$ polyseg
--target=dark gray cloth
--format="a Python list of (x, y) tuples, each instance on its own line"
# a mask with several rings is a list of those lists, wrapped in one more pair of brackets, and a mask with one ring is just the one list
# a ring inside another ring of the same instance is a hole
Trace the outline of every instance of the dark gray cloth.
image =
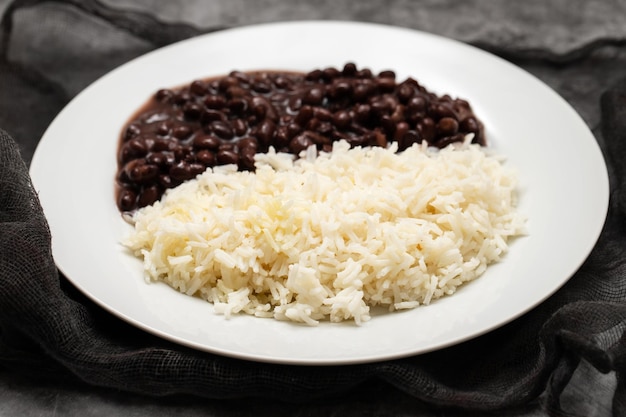
[[(506, 410), (541, 398), (547, 413), (561, 416), (560, 398), (577, 368), (584, 362), (602, 373), (616, 372), (617, 386), (613, 399), (613, 415), (626, 415), (626, 209), (626, 83), (617, 84), (602, 96), (601, 142), (611, 168), (612, 202), (605, 229), (589, 258), (563, 289), (523, 317), (482, 337), (436, 352), (398, 360), (359, 365), (323, 367), (304, 367), (247, 362), (192, 350), (146, 334), (99, 309), (58, 273), (51, 254), (49, 230), (28, 176), (27, 164), (32, 151), (24, 146), (40, 136), (55, 114), (88, 82), (121, 62), (159, 46), (209, 30), (181, 24), (168, 24), (143, 13), (118, 10), (97, 1), (64, 1), (51, 2), (15, 1), (6, 11), (2, 21), (2, 49), (0, 53), (0, 129), (0, 189), (0, 366), (33, 379), (62, 380), (71, 379), (95, 386), (154, 396), (183, 394), (212, 399), (238, 399), (252, 397), (278, 401), (299, 402), (338, 397), (362, 388), (377, 394), (398, 391), (431, 406), (465, 410)], [(48, 48), (55, 48), (55, 55), (43, 56), (12, 50), (20, 10), (29, 7), (48, 7), (68, 24), (78, 25), (82, 37), (122, 37), (124, 48), (108, 55), (99, 51), (77, 50), (57, 38), (60, 27), (43, 22), (36, 37)], [(510, 59), (558, 62), (584, 58), (606, 44), (585, 44), (579, 53), (555, 54), (542, 52), (536, 57), (525, 51), (496, 51)], [(51, 79), (41, 68), (50, 68), (73, 54), (79, 55), (86, 66), (75, 68), (75, 77)]]

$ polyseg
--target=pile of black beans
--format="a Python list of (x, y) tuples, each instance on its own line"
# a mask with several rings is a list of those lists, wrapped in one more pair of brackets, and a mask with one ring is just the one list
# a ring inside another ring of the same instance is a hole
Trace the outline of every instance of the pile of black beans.
[(342, 139), (354, 146), (387, 146), (390, 141), (398, 142), (399, 151), (423, 141), (440, 148), (464, 140), (467, 134), (474, 133), (473, 142), (485, 146), (483, 125), (475, 115), (467, 101), (447, 95), (437, 96), (411, 78), (398, 82), (394, 71), (383, 71), (377, 74), (366, 68), (360, 69), (353, 63), (348, 63), (341, 69), (333, 68), (317, 69), (305, 74), (275, 71), (233, 72), (224, 77), (196, 80), (186, 86), (159, 90), (127, 123), (122, 132), (118, 151), (117, 204), (121, 212), (132, 211), (157, 201), (168, 188), (174, 187), (216, 165), (236, 164), (240, 170), (254, 170), (254, 155), (274, 147), (277, 151), (297, 154), (313, 145), (320, 151), (330, 151), (333, 142)]

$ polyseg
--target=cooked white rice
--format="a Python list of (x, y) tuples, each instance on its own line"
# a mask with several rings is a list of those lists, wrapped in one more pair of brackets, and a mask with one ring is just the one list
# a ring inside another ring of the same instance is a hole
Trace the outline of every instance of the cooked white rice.
[(489, 154), (478, 145), (450, 146), (440, 151), (416, 145), (399, 154), (396, 148), (350, 148), (346, 142), (336, 142), (331, 153), (316, 154), (312, 149), (294, 162), (290, 155), (271, 152), (257, 157), (257, 173), (236, 171), (234, 166), (217, 167), (167, 192), (162, 201), (140, 210), (133, 216), (134, 230), (123, 243), (143, 260), (147, 280), (163, 281), (187, 295), (199, 296), (214, 304), (215, 311), (228, 317), (239, 312), (314, 325), (321, 320), (340, 321), (352, 319), (357, 325), (370, 319), (370, 306), (383, 305), (393, 310), (414, 308), (455, 292), (459, 286), (480, 276), (490, 263), (500, 260), (506, 251), (508, 238), (524, 233), (525, 220), (516, 210), (516, 175), (504, 167), (501, 158)]

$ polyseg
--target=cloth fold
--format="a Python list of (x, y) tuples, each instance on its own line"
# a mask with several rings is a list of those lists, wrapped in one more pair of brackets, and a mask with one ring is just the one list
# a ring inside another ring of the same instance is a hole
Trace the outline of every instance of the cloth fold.
[[(372, 385), (401, 392), (424, 403), (434, 406), (466, 410), (501, 410), (542, 398), (546, 410), (555, 415), (563, 413), (560, 398), (583, 361), (602, 373), (616, 372), (618, 382), (613, 398), (613, 415), (626, 415), (626, 210), (626, 133), (626, 81), (607, 92), (602, 97), (602, 135), (611, 170), (612, 200), (605, 228), (594, 250), (580, 269), (562, 289), (532, 311), (493, 332), (461, 344), (435, 352), (397, 360), (357, 365), (314, 367), (249, 362), (198, 351), (174, 344), (141, 331), (104, 311), (75, 289), (56, 269), (50, 246), (50, 233), (18, 145), (8, 132), (0, 130), (0, 366), (20, 374), (51, 380), (71, 379), (77, 382), (151, 396), (186, 394), (208, 399), (259, 398), (270, 400), (299, 402), (333, 397)], [(146, 22), (146, 30), (132, 33), (147, 38), (155, 30), (167, 27), (167, 37), (153, 40), (155, 46), (195, 34), (196, 30), (184, 25), (166, 24), (143, 14), (123, 13), (96, 1), (59, 1), (117, 24), (126, 32), (133, 21)], [(13, 12), (20, 6), (32, 6), (36, 1), (14, 2)], [(58, 112), (62, 99), (53, 103)]]

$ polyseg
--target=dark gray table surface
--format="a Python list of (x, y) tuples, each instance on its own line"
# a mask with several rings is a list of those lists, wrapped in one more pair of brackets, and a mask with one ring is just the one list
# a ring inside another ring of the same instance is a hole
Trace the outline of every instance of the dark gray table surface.
[[(422, 0), (312, 1), (265, 0), (259, 1), (229, 0), (168, 2), (156, 0), (107, 0), (103, 3), (154, 11), (163, 20), (188, 22), (201, 27), (231, 27), (263, 22), (306, 19), (326, 19), (368, 21), (407, 27), (458, 39), (496, 52), (537, 76), (564, 97), (581, 115), (596, 134), (600, 117), (599, 98), (603, 91), (626, 74), (626, 48), (620, 46), (626, 38), (626, 2), (619, 0), (563, 0), (493, 1), (487, 0), (453, 1)], [(310, 404), (292, 405), (245, 402), (225, 402), (194, 399), (153, 399), (86, 386), (66, 385), (51, 385), (27, 379), (0, 370), (0, 416), (101, 416), (120, 415), (137, 416), (242, 416), (246, 415), (273, 416), (453, 416), (466, 414), (429, 410), (408, 398), (399, 395), (393, 406), (382, 406), (375, 400), (355, 393), (343, 398)], [(610, 415), (610, 397), (600, 398), (587, 388), (592, 384), (606, 387), (609, 394), (616, 381), (613, 374), (602, 375), (584, 364), (576, 373), (563, 398), (569, 409), (589, 417)], [(520, 409), (507, 412), (509, 416), (545, 416), (538, 405), (534, 403)], [(26, 160), (30, 160), (38, 138), (19, 142)], [(55, 68), (57, 76), (71, 78), (71, 66)], [(69, 83), (74, 94), (87, 86), (78, 81)], [(10, 1), (0, 0), (0, 15)], [(2, 108), (7, 103), (0, 103), (0, 126), (3, 122)], [(29, 19), (26, 11), (19, 15), (19, 19)], [(12, 51), (16, 60), (21, 51)]]

